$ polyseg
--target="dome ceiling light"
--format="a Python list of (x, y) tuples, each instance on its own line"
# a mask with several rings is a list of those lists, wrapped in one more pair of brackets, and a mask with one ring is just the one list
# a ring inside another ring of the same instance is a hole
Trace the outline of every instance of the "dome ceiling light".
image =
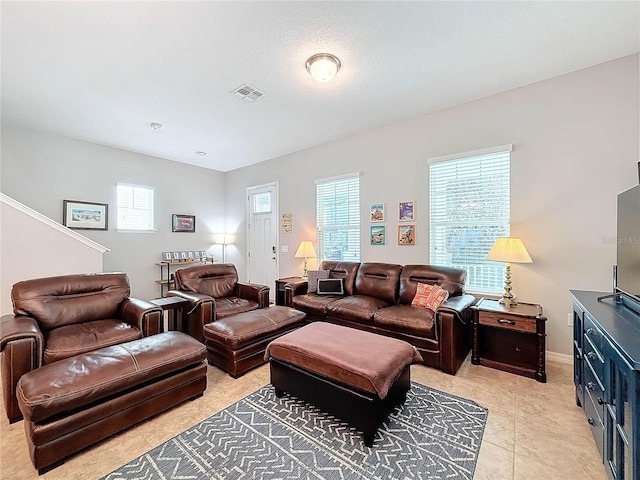
[(316, 81), (323, 83), (331, 81), (340, 69), (341, 63), (337, 57), (331, 54), (325, 53), (312, 55), (306, 62), (306, 69)]

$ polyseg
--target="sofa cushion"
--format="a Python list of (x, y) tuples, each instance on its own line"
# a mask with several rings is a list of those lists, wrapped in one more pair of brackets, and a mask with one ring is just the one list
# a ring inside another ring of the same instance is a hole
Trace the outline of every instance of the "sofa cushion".
[(241, 313), (258, 309), (259, 306), (257, 302), (237, 297), (229, 297), (225, 298), (215, 298), (215, 310), (216, 318), (222, 318)]
[(466, 271), (458, 268), (428, 265), (404, 265), (400, 276), (398, 304), (411, 304), (416, 293), (417, 285), (421, 283), (437, 285), (448, 291), (450, 297), (462, 295), (464, 292), (464, 288), (466, 277)]
[(374, 325), (378, 327), (400, 333), (404, 333), (437, 340), (436, 333), (434, 314), (433, 310), (407, 305), (395, 305), (390, 307), (381, 309), (375, 312), (374, 317)]
[(43, 363), (48, 364), (77, 355), (89, 352), (97, 349), (135, 340), (142, 338), (142, 331), (126, 323), (116, 319), (105, 319), (69, 325), (54, 329), (45, 333), (45, 345)]
[(345, 297), (334, 295), (324, 295), (320, 296), (316, 294), (305, 294), (301, 295), (297, 295), (293, 297), (293, 307), (308, 313), (325, 314), (328, 305), (337, 300), (344, 298)]
[(307, 273), (308, 278), (307, 287), (307, 293), (315, 293), (317, 290), (318, 279), (329, 279), (330, 270), (309, 270)]
[(421, 283), (419, 283), (416, 290), (416, 294), (411, 304), (417, 307), (428, 308), (435, 312), (439, 307), (448, 297), (449, 293), (436, 285), (432, 285)]
[(352, 295), (354, 296), (343, 297), (327, 305), (327, 314), (331, 316), (340, 318), (345, 320), (359, 323), (372, 324), (374, 313), (381, 308), (389, 307), (391, 304), (377, 298), (360, 295)]
[(357, 272), (360, 266), (360, 262), (348, 262), (322, 261), (320, 268), (324, 270), (329, 270), (330, 272), (329, 278), (340, 278), (344, 279), (344, 285), (345, 295), (354, 295), (354, 284)]
[(401, 265), (382, 263), (362, 263), (357, 273), (354, 286), (355, 291), (354, 295), (362, 295), (376, 298), (393, 305), (396, 303), (398, 284), (402, 267)]

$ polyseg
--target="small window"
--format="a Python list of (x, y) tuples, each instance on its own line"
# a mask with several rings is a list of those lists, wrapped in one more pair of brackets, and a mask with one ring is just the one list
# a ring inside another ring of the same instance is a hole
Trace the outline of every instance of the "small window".
[(271, 213), (271, 192), (265, 192), (263, 193), (258, 193), (254, 195), (254, 213)]
[(150, 187), (124, 184), (117, 184), (117, 230), (142, 231), (154, 231), (153, 210), (154, 189)]
[(339, 178), (316, 181), (316, 191), (318, 261), (330, 260), (337, 261), (360, 261), (360, 209), (359, 186), (359, 173)]

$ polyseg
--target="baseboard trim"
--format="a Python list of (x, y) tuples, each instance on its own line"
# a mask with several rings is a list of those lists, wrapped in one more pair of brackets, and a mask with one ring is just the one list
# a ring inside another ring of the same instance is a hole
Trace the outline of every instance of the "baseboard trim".
[(556, 352), (547, 351), (546, 354), (547, 359), (551, 361), (555, 361), (560, 363), (571, 364), (573, 363), (573, 356)]

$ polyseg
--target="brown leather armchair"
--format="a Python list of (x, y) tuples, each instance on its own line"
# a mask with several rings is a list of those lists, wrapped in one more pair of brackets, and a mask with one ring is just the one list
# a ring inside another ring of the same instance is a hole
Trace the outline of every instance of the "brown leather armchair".
[(44, 365), (87, 352), (137, 339), (159, 333), (163, 310), (146, 301), (130, 298), (129, 277), (124, 273), (95, 273), (70, 275), (29, 280), (16, 283), (11, 292), (14, 313), (0, 317), (0, 334), (1, 370), (5, 411), (11, 423), (23, 418), (16, 399), (16, 386), (21, 376)]
[(205, 325), (218, 319), (239, 313), (250, 311), (269, 306), (269, 286), (238, 282), (238, 276), (236, 268), (233, 264), (207, 264), (176, 270), (175, 275), (175, 289), (168, 292), (168, 296), (179, 296), (188, 300), (187, 311), (183, 319), (183, 331), (204, 343), (203, 329)]

